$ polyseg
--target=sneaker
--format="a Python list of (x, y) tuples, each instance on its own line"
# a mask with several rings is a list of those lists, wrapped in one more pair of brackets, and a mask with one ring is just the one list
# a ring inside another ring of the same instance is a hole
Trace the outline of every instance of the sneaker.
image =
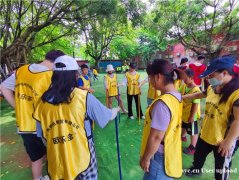
[(132, 120), (134, 120), (134, 116), (132, 116), (128, 117)]
[(123, 114), (128, 114), (128, 111), (125, 109), (123, 109)]
[(181, 139), (183, 142), (187, 142), (187, 137), (185, 136), (183, 137), (182, 135)]
[(46, 175), (42, 177), (41, 176), (40, 180), (50, 180), (50, 177), (47, 175)]
[(190, 144), (190, 146), (184, 149), (183, 148), (183, 153), (191, 155), (194, 155), (195, 151), (195, 147), (194, 146)]
[(140, 116), (142, 117), (140, 118), (144, 120), (145, 118), (145, 116)]
[(197, 176), (201, 176), (202, 175), (202, 171), (199, 169), (197, 169), (193, 167), (190, 168), (185, 170), (185, 175), (190, 177)]

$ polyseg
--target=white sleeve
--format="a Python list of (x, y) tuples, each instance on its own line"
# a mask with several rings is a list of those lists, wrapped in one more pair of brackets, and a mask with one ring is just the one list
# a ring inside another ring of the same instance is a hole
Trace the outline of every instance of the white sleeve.
[(12, 90), (13, 92), (15, 89), (16, 79), (16, 75), (14, 72), (13, 74), (1, 83), (1, 85), (8, 89)]

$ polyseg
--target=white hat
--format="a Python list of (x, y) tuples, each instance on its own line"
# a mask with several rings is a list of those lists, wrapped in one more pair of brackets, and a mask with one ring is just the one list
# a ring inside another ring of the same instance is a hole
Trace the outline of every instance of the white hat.
[[(79, 68), (79, 67), (76, 61), (73, 57), (66, 55), (62, 56), (61, 56), (57, 58), (54, 62), (53, 71), (63, 71), (78, 70)], [(59, 65), (56, 64), (60, 63), (59, 64)]]
[(107, 66), (106, 72), (113, 71), (114, 71), (114, 69), (112, 65), (110, 64), (108, 65)]

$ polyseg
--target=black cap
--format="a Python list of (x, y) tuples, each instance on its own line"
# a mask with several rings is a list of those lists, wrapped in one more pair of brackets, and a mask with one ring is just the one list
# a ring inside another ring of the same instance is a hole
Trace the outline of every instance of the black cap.
[(198, 61), (199, 60), (205, 59), (205, 56), (203, 55), (199, 55), (198, 57)]
[(129, 66), (134, 69), (138, 66), (137, 65), (135, 62), (130, 62), (130, 65)]
[(82, 64), (81, 67), (81, 69), (87, 68), (88, 70), (88, 66), (86, 64)]

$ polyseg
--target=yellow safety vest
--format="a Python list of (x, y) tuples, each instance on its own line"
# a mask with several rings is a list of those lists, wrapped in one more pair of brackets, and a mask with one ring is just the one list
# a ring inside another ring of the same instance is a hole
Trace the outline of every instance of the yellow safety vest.
[(176, 90), (179, 90), (181, 86), (183, 83), (181, 79), (178, 79), (174, 81), (174, 85)]
[(98, 75), (98, 73), (96, 69), (93, 69), (93, 73), (94, 75)]
[(201, 136), (200, 136), (203, 140), (209, 144), (213, 145), (217, 145), (220, 142), (225, 138), (225, 134), (228, 127), (228, 119), (232, 112), (233, 104), (238, 98), (239, 100), (239, 89), (238, 89), (231, 94), (226, 102), (224, 103), (219, 104), (219, 103), (221, 96), (220, 94), (215, 94), (210, 85), (207, 90), (207, 96), (206, 101), (205, 114), (202, 126), (201, 132)]
[[(192, 106), (192, 100), (183, 100), (183, 111), (182, 118), (183, 122), (188, 123), (188, 118), (189, 118)], [(181, 90), (181, 94), (184, 95), (188, 94), (192, 94), (196, 93), (201, 92), (199, 88), (198, 86), (197, 88), (197, 86), (189, 90), (191, 91), (187, 92), (186, 91), (186, 86), (187, 88), (186, 84), (183, 84), (180, 89)], [(196, 119), (194, 120), (200, 119), (201, 116), (200, 103), (198, 103), (198, 109), (196, 115)]]
[(117, 80), (116, 74), (115, 73), (113, 78), (112, 79), (109, 75), (105, 75), (106, 82), (108, 87), (108, 92), (109, 96), (116, 96), (118, 95)]
[(156, 90), (151, 84), (149, 81), (148, 95), (149, 100), (150, 99), (154, 99), (161, 95), (161, 91), (160, 90)]
[(86, 88), (90, 88), (90, 80), (88, 79), (87, 81), (84, 77), (84, 76), (81, 75), (80, 78), (82, 79), (83, 83), (83, 87)]
[(29, 64), (21, 67), (16, 71), (16, 75), (15, 96), (15, 100), (16, 108), (15, 106), (16, 116), (16, 123), (19, 130), (19, 132), (26, 132), (31, 133), (36, 132), (36, 122), (32, 117), (33, 110), (33, 105), (42, 95), (49, 87), (51, 83), (52, 71), (35, 72), (31, 72), (29, 69)]
[(40, 121), (43, 133), (44, 138), (46, 139), (47, 145), (48, 172), (52, 180), (57, 180), (61, 179), (68, 180), (72, 180), (76, 178), (80, 173), (84, 171), (89, 167), (90, 161), (90, 153), (88, 141), (85, 128), (84, 123), (86, 116), (86, 103), (87, 91), (75, 88), (71, 94), (72, 98), (70, 104), (66, 103), (58, 105), (54, 105), (47, 102), (38, 101), (35, 111), (33, 115), (36, 120)]
[(131, 95), (138, 95), (140, 93), (139, 84), (138, 79), (139, 81), (140, 75), (140, 74), (136, 72), (136, 74), (135, 75), (131, 75), (128, 71), (126, 74), (126, 76), (128, 85), (127, 89), (128, 87), (128, 94)]
[(141, 157), (144, 154), (146, 147), (151, 128), (151, 113), (155, 102), (159, 100), (161, 100), (166, 104), (169, 109), (171, 113), (171, 119), (168, 127), (165, 134), (164, 139), (164, 143), (165, 171), (167, 175), (171, 177), (178, 178), (182, 176), (182, 156), (181, 135), (181, 128), (182, 106), (182, 102), (180, 102), (177, 98), (170, 94), (163, 94), (153, 101), (153, 103), (147, 108), (146, 113), (146, 117), (144, 125), (142, 140), (141, 149)]

